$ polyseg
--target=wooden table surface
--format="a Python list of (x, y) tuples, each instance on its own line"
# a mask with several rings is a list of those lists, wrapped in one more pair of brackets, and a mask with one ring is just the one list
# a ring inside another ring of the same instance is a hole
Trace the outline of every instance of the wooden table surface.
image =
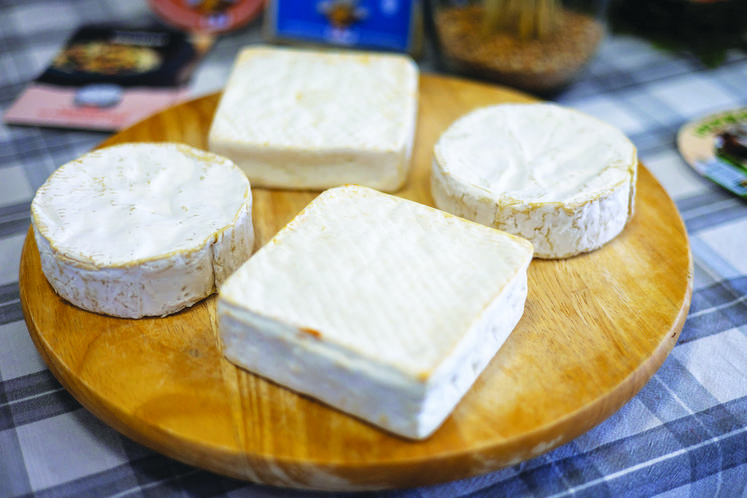
[[(82, 311), (59, 298), (44, 279), (32, 233), (27, 236), (21, 259), (20, 292), (26, 321), (34, 343), (59, 381), (91, 412), (132, 439), (183, 462), (226, 475), (281, 486), (338, 490), (352, 490), (415, 486), (471, 476), (523, 461), (570, 441), (610, 416), (634, 395), (657, 370), (675, 344), (689, 308), (692, 286), (692, 262), (686, 232), (676, 207), (653, 176), (642, 165), (637, 185), (636, 214), (621, 235), (599, 251), (565, 260), (534, 260), (529, 269), (529, 291), (525, 313), (512, 335), (442, 427), (430, 438), (421, 442), (405, 441), (235, 367), (222, 357), (217, 337), (214, 295), (187, 310), (165, 318), (119, 319)], [(530, 101), (530, 97), (495, 86), (422, 74), (413, 167), (407, 186), (396, 195), (431, 205), (429, 179), (432, 148), (439, 135), (459, 116), (477, 107), (496, 103)], [(177, 141), (206, 149), (208, 129), (219, 97), (216, 93), (161, 112), (107, 140), (103, 145), (134, 141)], [(319, 193), (254, 189), (254, 215), (258, 248)]]

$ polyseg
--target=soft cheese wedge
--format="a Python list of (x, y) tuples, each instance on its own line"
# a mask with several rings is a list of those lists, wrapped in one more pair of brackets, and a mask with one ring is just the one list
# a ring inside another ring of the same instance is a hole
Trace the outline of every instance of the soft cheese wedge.
[(418, 70), (412, 59), (404, 55), (342, 52), (262, 46), (252, 46), (241, 51), (236, 59), (209, 131), (209, 150), (230, 158), (245, 171), (253, 186), (290, 189), (320, 189), (353, 183), (388, 191), (398, 190), (407, 180), (416, 118), (418, 87)]
[(220, 290), (218, 302), (219, 328), (225, 356), (239, 366), (401, 436), (415, 439), (426, 438), (442, 423), (511, 333), (522, 315), (527, 293), (527, 268), (533, 256), (530, 242), (420, 204), (357, 186), (346, 186), (325, 191), (232, 275)]
[(553, 104), (506, 104), (478, 109), (457, 120), (442, 135), (435, 146), (431, 180), (432, 194), (437, 208), (526, 238), (532, 242), (537, 258), (563, 258), (597, 249), (617, 236), (633, 214), (637, 165), (637, 150), (619, 129), (585, 114)]
[(134, 143), (114, 146), (92, 152), (59, 168), (37, 192), (31, 206), (33, 230), (40, 255), (43, 273), (58, 294), (76, 306), (90, 311), (121, 317), (161, 316), (180, 310), (215, 292), (218, 285), (251, 255), (254, 238), (251, 215), (252, 198), (249, 182), (239, 168), (225, 158), (183, 145), (163, 143)]

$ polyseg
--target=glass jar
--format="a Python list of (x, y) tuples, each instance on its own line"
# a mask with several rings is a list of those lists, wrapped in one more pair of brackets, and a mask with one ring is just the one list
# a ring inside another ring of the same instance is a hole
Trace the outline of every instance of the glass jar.
[(541, 96), (557, 92), (570, 83), (590, 61), (607, 32), (606, 14), (607, 0), (427, 0), (426, 9), (430, 29), (439, 60), (445, 70), (494, 81)]

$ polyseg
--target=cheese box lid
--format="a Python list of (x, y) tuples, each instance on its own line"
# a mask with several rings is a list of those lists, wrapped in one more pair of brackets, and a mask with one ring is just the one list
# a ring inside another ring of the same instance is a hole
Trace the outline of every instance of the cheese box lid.
[(709, 115), (686, 123), (679, 131), (677, 139), (678, 147), (685, 161), (699, 173), (722, 187), (743, 198), (747, 198), (747, 107)]
[(264, 0), (148, 0), (151, 9), (162, 19), (169, 24), (185, 31), (201, 33), (220, 33), (235, 30), (247, 24), (260, 14), (264, 5)]

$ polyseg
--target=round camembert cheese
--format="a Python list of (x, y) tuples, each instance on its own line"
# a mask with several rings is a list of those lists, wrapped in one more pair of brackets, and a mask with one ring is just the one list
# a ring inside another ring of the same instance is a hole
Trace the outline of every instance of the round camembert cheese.
[(638, 159), (635, 147), (619, 129), (577, 111), (553, 104), (502, 104), (476, 110), (455, 121), (439, 139), (435, 147), (431, 181), (432, 194), (437, 208), (528, 239), (534, 244), (535, 256), (542, 258), (564, 258), (596, 249), (617, 237), (633, 214)]
[(164, 316), (191, 305), (215, 292), (218, 285), (251, 255), (254, 239), (251, 215), (252, 198), (249, 182), (241, 170), (226, 158), (181, 144), (161, 143), (130, 143), (97, 150), (60, 167), (37, 192), (31, 206), (33, 230), (41, 259), (42, 270), (50, 284), (61, 297), (86, 310), (121, 317)]

